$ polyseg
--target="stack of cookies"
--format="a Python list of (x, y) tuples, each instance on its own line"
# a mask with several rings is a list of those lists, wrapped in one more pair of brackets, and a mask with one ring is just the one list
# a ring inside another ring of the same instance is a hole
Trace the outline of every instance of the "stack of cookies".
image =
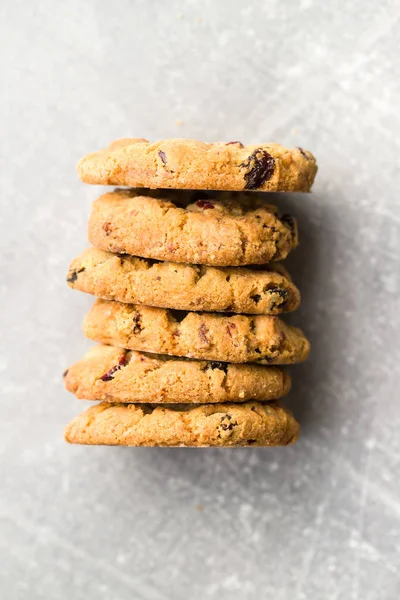
[(317, 168), (313, 155), (300, 148), (289, 150), (275, 143), (244, 147), (240, 142), (206, 144), (190, 140), (167, 140), (151, 144), (145, 139), (121, 139), (107, 149), (86, 156), (78, 165), (79, 176), (86, 183), (127, 187), (106, 193), (94, 202), (88, 230), (92, 246), (71, 263), (67, 280), (72, 288), (98, 296), (84, 322), (84, 334), (98, 344), (64, 373), (65, 386), (79, 398), (101, 402), (75, 418), (66, 428), (65, 438), (71, 443), (139, 446), (214, 446), (219, 447), (288, 445), (296, 440), (300, 426), (279, 400), (290, 390), (291, 378), (279, 365), (299, 363), (308, 358), (309, 344), (301, 330), (285, 323), (279, 315), (297, 309), (301, 295), (281, 263), (298, 242), (296, 223), (290, 215), (279, 216), (276, 208), (268, 203), (268, 191), (310, 191)]

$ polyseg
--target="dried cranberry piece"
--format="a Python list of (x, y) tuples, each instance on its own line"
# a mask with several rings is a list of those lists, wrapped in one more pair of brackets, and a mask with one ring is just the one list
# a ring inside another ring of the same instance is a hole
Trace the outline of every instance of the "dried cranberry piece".
[(238, 166), (249, 169), (244, 176), (246, 183), (244, 189), (254, 190), (261, 187), (264, 183), (270, 179), (274, 172), (275, 162), (273, 157), (265, 150), (258, 148), (242, 163)]
[(167, 165), (167, 159), (166, 155), (164, 151), (160, 150), (158, 153), (159, 157), (160, 156), (161, 160), (165, 166), (166, 163)]
[(120, 367), (121, 366), (126, 366), (128, 364), (127, 355), (125, 354), (123, 354), (119, 359), (118, 363)]
[(204, 209), (214, 209), (215, 207), (213, 203), (209, 201), (203, 200), (200, 200), (196, 201), (196, 206), (197, 206)]
[(199, 329), (199, 335), (200, 339), (204, 344), (208, 344), (209, 342), (209, 341), (206, 335), (208, 332), (208, 330), (204, 322), (202, 324)]
[(113, 367), (102, 376), (100, 378), (101, 380), (106, 382), (112, 380), (115, 373), (116, 372), (128, 364), (127, 356), (128, 355), (124, 354), (119, 358), (118, 364)]
[(232, 323), (228, 323), (226, 326), (226, 330), (229, 336), (232, 337), (232, 330), (235, 329), (236, 329), (236, 324)]
[(100, 377), (101, 380), (106, 382), (112, 380), (113, 378), (114, 373), (120, 368), (119, 365), (117, 365), (108, 370), (104, 375)]

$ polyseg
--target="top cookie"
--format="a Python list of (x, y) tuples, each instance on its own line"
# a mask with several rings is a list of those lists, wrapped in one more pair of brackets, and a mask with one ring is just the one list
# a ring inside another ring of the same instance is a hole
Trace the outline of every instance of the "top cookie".
[(317, 170), (316, 160), (311, 153), (300, 148), (288, 149), (279, 144), (269, 143), (245, 146), (240, 142), (227, 142), (205, 143), (189, 139), (168, 139), (153, 143), (141, 138), (124, 138), (114, 142), (106, 149), (85, 156), (78, 164), (78, 173), (83, 182), (94, 184), (137, 187), (239, 191), (243, 190), (254, 191), (285, 191), (310, 192)]

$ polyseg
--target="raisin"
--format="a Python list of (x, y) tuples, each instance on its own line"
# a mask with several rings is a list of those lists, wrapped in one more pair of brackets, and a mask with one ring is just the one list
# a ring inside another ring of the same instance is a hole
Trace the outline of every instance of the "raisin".
[(252, 299), (257, 305), (258, 303), (261, 299), (261, 295), (257, 294), (253, 294), (255, 295), (250, 295), (250, 299)]
[(138, 334), (141, 333), (142, 329), (141, 322), (141, 316), (139, 312), (139, 311), (136, 310), (133, 319), (134, 326), (133, 328), (133, 332), (134, 334)]
[(73, 270), (68, 274), (67, 281), (69, 283), (74, 283), (78, 278), (78, 274), (84, 271), (85, 271), (85, 267), (81, 267), (83, 268), (77, 270)]
[(248, 441), (247, 439), (247, 444), (250, 445), (252, 445), (256, 443), (257, 441), (258, 440), (250, 439)]
[(166, 163), (167, 165), (167, 160), (166, 155), (164, 151), (160, 150), (158, 153), (159, 157), (160, 156), (161, 160), (165, 166)]
[(229, 282), (231, 277), (232, 276), (228, 275), (226, 277), (226, 281)]
[(233, 305), (230, 305), (224, 309), (224, 312), (229, 313), (229, 316), (233, 316), (235, 314), (231, 311), (233, 311)]
[(169, 312), (170, 314), (176, 322), (180, 323), (181, 322), (184, 320), (188, 313), (185, 311), (181, 310), (169, 309)]
[(225, 144), (226, 145), (239, 145), (240, 148), (242, 148), (245, 146), (239, 141), (232, 141)]
[(301, 154), (308, 160), (309, 160), (309, 157), (301, 147), (297, 147)]
[(197, 206), (204, 209), (204, 210), (209, 209), (214, 209), (215, 207), (213, 203), (209, 201), (203, 200), (200, 200), (196, 201), (196, 206)]
[(248, 169), (244, 176), (246, 183), (244, 189), (254, 190), (261, 187), (264, 183), (270, 179), (274, 172), (275, 162), (273, 157), (265, 150), (258, 148), (242, 163), (238, 166)]
[(160, 275), (159, 277), (158, 275), (156, 278), (157, 281), (160, 281), (161, 279)]
[(64, 379), (67, 375), (69, 371), (69, 369), (66, 369), (63, 373), (63, 377)]
[(232, 330), (237, 328), (235, 323), (228, 323), (226, 326), (226, 330), (229, 336), (232, 337)]
[(199, 335), (200, 339), (204, 344), (208, 344), (209, 342), (209, 341), (206, 335), (208, 332), (208, 330), (205, 324), (206, 323), (202, 323), (199, 329)]
[(102, 225), (102, 228), (105, 232), (107, 237), (108, 236), (109, 236), (112, 230), (111, 223), (109, 222), (107, 222)]
[(210, 368), (213, 370), (217, 369), (220, 370), (224, 371), (226, 374), (228, 370), (228, 364), (226, 363), (221, 362), (217, 361), (213, 361), (209, 363), (206, 368)]

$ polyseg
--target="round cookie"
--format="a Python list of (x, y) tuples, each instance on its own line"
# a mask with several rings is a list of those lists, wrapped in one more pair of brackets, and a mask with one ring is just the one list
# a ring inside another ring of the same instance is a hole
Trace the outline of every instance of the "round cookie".
[(134, 190), (117, 190), (103, 195), (93, 203), (88, 232), (89, 240), (95, 247), (107, 251), (173, 262), (219, 266), (238, 266), (252, 264), (264, 264), (268, 262), (284, 259), (298, 243), (295, 220), (290, 217), (277, 218), (275, 207), (266, 204), (265, 200), (254, 194), (222, 194), (214, 197), (205, 193), (165, 192), (155, 192), (142, 195)]
[(278, 403), (264, 404), (250, 402), (239, 404), (217, 404), (161, 406), (146, 404), (114, 404), (102, 403), (90, 408), (75, 418), (65, 429), (65, 438), (67, 442), (79, 444), (129, 446), (237, 447), (244, 446), (280, 446), (294, 443), (298, 437), (299, 426), (292, 414)]
[(162, 262), (126, 255), (118, 255), (93, 248), (88, 249), (71, 262), (66, 280), (72, 288), (92, 294), (103, 299), (117, 300), (121, 302), (185, 310), (245, 313), (250, 314), (277, 314), (296, 310), (300, 303), (300, 294), (284, 267), (278, 264), (262, 266), (262, 269), (253, 268), (229, 268), (189, 265), (178, 263)]
[(93, 184), (130, 186), (135, 187), (239, 191), (243, 190), (308, 192), (311, 188), (317, 171), (316, 161), (313, 155), (299, 147), (290, 149), (275, 143), (266, 143), (244, 146), (240, 141), (224, 143), (205, 143), (189, 139), (169, 139), (152, 143), (140, 138), (124, 138), (114, 142), (106, 149), (87, 155), (78, 163), (78, 174), (84, 182)]
[(275, 400), (287, 394), (290, 388), (290, 375), (276, 367), (268, 367), (251, 364), (235, 364), (200, 361), (149, 354), (125, 350), (111, 346), (101, 345), (92, 348), (81, 360), (70, 367), (64, 374), (64, 382), (67, 389), (81, 399), (105, 401), (115, 403), (200, 403), (234, 402), (242, 402), (250, 400), (261, 401)]
[(136, 305), (97, 299), (85, 319), (83, 329), (86, 336), (95, 341), (123, 348), (154, 353), (236, 363), (251, 362), (258, 362), (262, 364), (290, 364), (304, 361), (309, 354), (310, 344), (300, 329), (286, 324), (277, 317), (262, 315), (251, 316), (243, 315), (228, 315), (179, 311)]

